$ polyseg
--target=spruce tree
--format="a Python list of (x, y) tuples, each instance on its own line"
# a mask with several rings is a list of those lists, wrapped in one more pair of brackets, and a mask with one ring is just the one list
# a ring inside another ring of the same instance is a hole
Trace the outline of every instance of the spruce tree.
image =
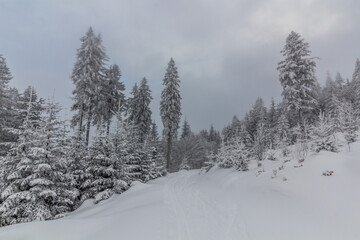
[(161, 156), (159, 156), (157, 149), (153, 146), (147, 144), (143, 146), (143, 152), (142, 150), (140, 165), (141, 170), (141, 174), (140, 179), (143, 183), (161, 176), (162, 174), (161, 172), (162, 170), (160, 166), (158, 161), (162, 161)]
[[(233, 118), (231, 124), (223, 129), (223, 133), (224, 137), (223, 140), (226, 142), (231, 139), (239, 136), (239, 132), (241, 128), (241, 121), (236, 117), (238, 116), (233, 116)], [(249, 118), (248, 113), (245, 117), (245, 122), (247, 122), (248, 118)]]
[[(256, 101), (252, 108), (249, 112), (247, 116), (247, 119), (245, 120), (246, 128), (251, 137), (252, 141), (255, 141), (258, 126), (260, 122), (264, 124), (266, 123), (267, 114), (267, 110), (265, 106), (264, 105), (263, 99), (259, 97)], [(238, 132), (240, 129), (240, 127), (238, 127)], [(264, 127), (266, 127), (265, 124)]]
[(352, 78), (351, 85), (350, 93), (352, 102), (354, 103), (358, 113), (360, 110), (360, 95), (359, 97), (360, 89), (360, 60), (358, 59), (357, 58), (355, 65), (355, 67)]
[(147, 83), (147, 79), (144, 77), (141, 82), (139, 89), (138, 96), (138, 103), (136, 104), (138, 108), (136, 110), (138, 114), (135, 124), (137, 125), (139, 132), (139, 139), (141, 143), (144, 143), (150, 131), (151, 121), (151, 116), (152, 112), (150, 108), (150, 103), (152, 99), (151, 92), (151, 91)]
[(222, 140), (219, 132), (215, 130), (213, 125), (211, 125), (210, 128), (209, 133), (207, 138), (205, 138), (211, 145), (211, 151), (215, 154), (217, 153), (220, 146)]
[(313, 110), (317, 103), (315, 89), (317, 85), (317, 81), (315, 77), (315, 71), (316, 65), (314, 58), (310, 57), (311, 52), (309, 49), (309, 44), (305, 42), (298, 33), (292, 31), (287, 38), (284, 48), (281, 52), (284, 57), (284, 60), (280, 61), (277, 68), (279, 72), (279, 76), (280, 82), (283, 88), (282, 96), (283, 96), (286, 103), (289, 108), (297, 112), (300, 125), (303, 132), (304, 132), (304, 113)]
[(345, 82), (343, 78), (339, 72), (337, 72), (335, 79), (335, 85), (337, 92), (337, 97), (342, 98), (340, 99), (345, 98), (344, 93), (344, 86)]
[[(17, 104), (17, 111), (19, 112), (17, 121), (22, 125), (25, 120), (26, 117), (28, 117), (33, 121), (40, 121), (41, 117), (41, 113), (42, 114), (44, 109), (43, 108), (45, 100), (42, 98), (38, 98), (37, 92), (36, 91), (34, 87), (30, 86), (28, 86), (20, 96), (18, 101)], [(32, 113), (29, 117), (28, 114), (28, 105), (30, 101), (32, 105)]]
[(160, 109), (160, 113), (164, 127), (163, 134), (167, 145), (166, 156), (166, 167), (169, 171), (173, 141), (173, 140), (177, 138), (177, 133), (179, 126), (180, 119), (181, 113), (181, 98), (179, 89), (180, 85), (177, 68), (173, 59), (171, 58), (166, 71), (165, 76), (163, 80), (164, 89), (162, 91), (161, 96)]
[(74, 126), (78, 125), (77, 135), (79, 140), (82, 136), (84, 127), (84, 123), (86, 120), (86, 130), (85, 141), (87, 145), (89, 144), (90, 129), (93, 119), (100, 119), (99, 115), (103, 115), (98, 110), (104, 102), (104, 98), (106, 78), (107, 69), (106, 68), (106, 62), (108, 58), (105, 52), (105, 49), (102, 45), (102, 40), (100, 35), (96, 36), (91, 27), (90, 27), (85, 36), (81, 37), (81, 46), (77, 51), (77, 58), (72, 73), (71, 78), (75, 86), (73, 93), (74, 104), (72, 106), (72, 111), (77, 111), (73, 117), (72, 124)]
[(151, 125), (150, 136), (149, 138), (150, 142), (156, 145), (157, 145), (159, 140), (159, 136), (156, 123), (155, 122), (154, 120)]
[(2, 126), (5, 124), (5, 120), (4, 116), (7, 114), (6, 111), (12, 104), (10, 99), (8, 95), (9, 86), (8, 85), (10, 81), (12, 78), (12, 76), (8, 67), (7, 68), (6, 60), (0, 53), (0, 115), (1, 117), (0, 126)]
[(337, 152), (338, 151), (338, 147), (334, 133), (334, 125), (332, 121), (329, 117), (325, 116), (323, 112), (320, 112), (318, 122), (313, 126), (312, 127), (310, 131), (310, 137), (312, 141), (312, 147), (315, 152), (320, 152), (318, 151), (324, 150), (333, 152)]
[(355, 68), (353, 73), (352, 80), (353, 82), (357, 82), (359, 81), (360, 83), (360, 61), (358, 57), (355, 64)]
[(182, 133), (180, 139), (184, 139), (190, 136), (191, 136), (192, 133), (191, 130), (190, 126), (186, 119), (185, 118), (182, 129)]
[(252, 150), (252, 154), (260, 161), (264, 159), (264, 155), (266, 150), (266, 144), (268, 141), (268, 136), (266, 127), (264, 122), (262, 121), (258, 123), (256, 131), (256, 136), (255, 134)]
[(80, 194), (73, 176), (69, 168), (72, 160), (69, 157), (69, 152), (72, 147), (67, 126), (66, 120), (61, 120), (59, 116), (60, 112), (62, 109), (60, 105), (52, 100), (49, 100), (44, 107), (44, 116), (45, 120), (44, 133), (44, 143), (46, 152), (45, 157), (52, 170), (52, 180), (54, 183), (54, 191), (57, 196), (53, 199), (52, 208), (52, 215), (56, 218), (63, 216), (66, 213), (75, 209), (78, 198)]
[(104, 127), (99, 127), (93, 144), (90, 148), (90, 153), (89, 164), (86, 170), (88, 174), (88, 179), (84, 182), (82, 190), (83, 200), (87, 198), (95, 198), (94, 202), (97, 203), (102, 200), (106, 199), (110, 197), (115, 193), (121, 193), (127, 189), (127, 184), (122, 178), (122, 168), (123, 163), (116, 153), (114, 152), (115, 148), (104, 131)]
[(212, 142), (217, 141), (217, 135), (213, 125), (211, 124), (209, 132), (209, 136), (208, 141)]
[(290, 144), (291, 137), (290, 134), (290, 128), (288, 119), (285, 112), (281, 110), (280, 115), (277, 123), (276, 130), (276, 138), (275, 143), (276, 141), (276, 147), (279, 147), (283, 149), (288, 145)]
[(132, 95), (127, 101), (127, 120), (134, 123), (136, 122), (138, 118), (138, 114), (139, 106), (138, 107), (139, 101), (139, 89), (137, 83), (135, 83), (131, 91), (131, 95)]
[(359, 121), (358, 117), (354, 110), (353, 104), (349, 102), (345, 102), (342, 107), (341, 109), (342, 109), (341, 115), (344, 116), (340, 119), (342, 119), (342, 131), (343, 129), (345, 139), (348, 145), (349, 150), (350, 152), (350, 143), (355, 142), (357, 139), (359, 126), (358, 128)]
[(106, 125), (106, 134), (108, 137), (110, 130), (110, 126), (112, 118), (117, 111), (120, 106), (120, 111), (122, 111), (125, 104), (125, 96), (124, 92), (125, 88), (124, 84), (120, 81), (121, 73), (118, 65), (115, 64), (110, 66), (106, 73), (107, 75), (104, 88), (106, 91), (104, 102), (105, 102), (103, 111), (103, 115), (102, 119)]
[[(12, 78), (11, 72), (7, 66), (5, 58), (0, 54), (0, 143), (7, 142), (16, 142), (16, 136), (10, 133), (5, 129), (10, 128), (18, 127), (20, 124), (16, 120), (17, 112), (16, 107), (16, 103), (18, 95), (17, 90), (9, 87), (9, 83)], [(9, 148), (1, 144), (0, 149), (0, 155), (5, 155), (8, 149)]]
[(276, 139), (276, 127), (277, 123), (276, 114), (276, 108), (274, 99), (272, 98), (270, 107), (268, 112), (267, 119), (267, 127), (269, 131), (268, 132), (268, 138), (270, 142), (269, 145), (270, 148), (275, 148), (276, 142), (275, 137)]
[(36, 220), (44, 220), (54, 218), (65, 212), (72, 210), (79, 193), (74, 186), (71, 176), (67, 174), (66, 168), (69, 164), (66, 160), (66, 154), (68, 149), (64, 143), (64, 137), (60, 127), (61, 123), (57, 115), (60, 110), (58, 106), (51, 102), (46, 105), (43, 119), (38, 120), (35, 116), (36, 111), (34, 107), (36, 105), (31, 102), (32, 96), (31, 91), (28, 105), (26, 117), (20, 129), (12, 129), (18, 133), (19, 137), (18, 141), (9, 152), (2, 166), (7, 171), (4, 176), (5, 188), (1, 189), (0, 206), (0, 214), (3, 216), (1, 225), (5, 225)]

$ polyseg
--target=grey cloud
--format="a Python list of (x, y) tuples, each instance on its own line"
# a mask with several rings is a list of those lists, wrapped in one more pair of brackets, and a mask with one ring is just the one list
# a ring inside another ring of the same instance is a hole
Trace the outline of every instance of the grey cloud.
[(354, 0), (340, 1), (305, 0), (301, 1), (272, 0), (250, 1), (241, 0), (219, 1), (192, 0), (178, 1), (155, 0), (121, 1), (110, 0), (102, 1), (88, 0), (72, 1), (68, 0), (50, 1), (41, 0), (27, 1), (14, 1), (6, 0), (0, 2), (0, 28), (3, 34), (0, 40), (0, 52), (6, 57), (14, 77), (12, 84), (22, 90), (28, 85), (35, 85), (40, 95), (46, 97), (52, 95), (52, 89), (56, 87), (56, 98), (67, 106), (71, 105), (71, 93), (73, 86), (69, 78), (75, 58), (76, 50), (80, 44), (79, 40), (90, 25), (103, 36), (103, 42), (112, 63), (116, 63), (120, 66), (127, 91), (144, 76), (148, 78), (154, 97), (152, 105), (155, 120), (161, 125), (158, 108), (163, 76), (170, 57), (175, 59), (182, 83), (183, 111), (195, 131), (209, 127), (212, 122), (219, 130), (229, 122), (235, 113), (241, 118), (255, 101), (256, 97), (262, 96), (268, 104), (272, 96), (279, 100), (281, 91), (276, 68), (277, 63), (281, 58), (280, 51), (284, 44), (287, 34), (292, 30), (298, 31), (311, 46), (314, 56), (320, 57), (317, 74), (320, 82), (324, 80), (327, 70), (334, 74), (338, 71), (351, 78), (355, 60), (359, 55), (359, 37), (360, 3)]

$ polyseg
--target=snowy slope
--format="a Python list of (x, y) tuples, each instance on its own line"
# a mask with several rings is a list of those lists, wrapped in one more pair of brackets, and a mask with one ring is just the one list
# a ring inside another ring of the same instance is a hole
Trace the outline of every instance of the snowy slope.
[[(233, 170), (214, 169), (206, 174), (195, 171), (183, 171), (145, 184), (137, 183), (128, 191), (96, 205), (87, 202), (77, 211), (62, 219), (52, 221), (21, 224), (0, 228), (0, 240), (22, 239), (47, 240), (52, 239), (67, 240), (146, 239), (163, 240), (176, 239), (183, 240), (272, 239), (276, 240), (315, 239), (337, 239), (356, 240), (360, 239), (360, 143), (353, 143), (351, 152), (332, 153), (324, 152), (308, 157), (302, 167), (294, 168), (300, 164), (294, 161), (283, 163), (279, 161), (264, 161), (264, 172), (259, 175), (257, 166), (250, 171), (240, 173)], [(323, 170), (334, 170), (334, 176), (322, 176)], [(277, 177), (273, 178), (273, 168), (278, 170)], [(279, 169), (283, 164), (284, 170)]]

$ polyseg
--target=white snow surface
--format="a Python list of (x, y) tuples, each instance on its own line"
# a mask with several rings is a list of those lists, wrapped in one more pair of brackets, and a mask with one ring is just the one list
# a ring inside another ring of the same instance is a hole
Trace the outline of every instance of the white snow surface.
[[(91, 200), (86, 201), (79, 209), (63, 218), (51, 221), (20, 224), (0, 228), (0, 240), (7, 240), (50, 240), (104, 240), (113, 239), (138, 240), (142, 239), (155, 240), (211, 240), (248, 239), (257, 240), (272, 239), (277, 240), (316, 239), (337, 240), (341, 239), (352, 240), (360, 240), (360, 142), (351, 145), (352, 152), (344, 151), (340, 153), (321, 152), (306, 158), (301, 167), (294, 168), (300, 164), (294, 160), (289, 162), (277, 161), (264, 161), (261, 168), (253, 163), (249, 172), (240, 172), (215, 168), (205, 174), (198, 171), (182, 171), (144, 184), (137, 182), (126, 192), (94, 205)], [(323, 176), (322, 172), (327, 171), (334, 171), (333, 176)], [(263, 168), (266, 171), (257, 176), (257, 171)], [(276, 178), (272, 178), (274, 169), (278, 170)], [(284, 165), (283, 171), (277, 168)]]

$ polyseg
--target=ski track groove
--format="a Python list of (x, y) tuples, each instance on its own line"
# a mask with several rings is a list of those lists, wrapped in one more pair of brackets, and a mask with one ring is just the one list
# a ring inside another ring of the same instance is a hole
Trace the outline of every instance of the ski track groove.
[[(174, 214), (176, 219), (176, 235), (178, 240), (184, 240), (203, 239), (198, 236), (200, 231), (201, 236), (211, 239), (218, 240), (219, 238), (226, 240), (238, 239), (245, 240), (250, 239), (247, 230), (245, 222), (241, 217), (241, 210), (237, 204), (226, 206), (226, 203), (219, 202), (213, 199), (209, 198), (196, 187), (194, 182), (191, 181), (192, 174), (184, 174), (183, 176), (170, 179), (164, 188), (164, 201), (169, 207)], [(198, 218), (199, 222), (193, 226), (189, 226), (189, 220), (192, 218)], [(208, 231), (214, 231), (213, 227), (220, 231), (215, 231), (215, 235), (208, 234)]]

